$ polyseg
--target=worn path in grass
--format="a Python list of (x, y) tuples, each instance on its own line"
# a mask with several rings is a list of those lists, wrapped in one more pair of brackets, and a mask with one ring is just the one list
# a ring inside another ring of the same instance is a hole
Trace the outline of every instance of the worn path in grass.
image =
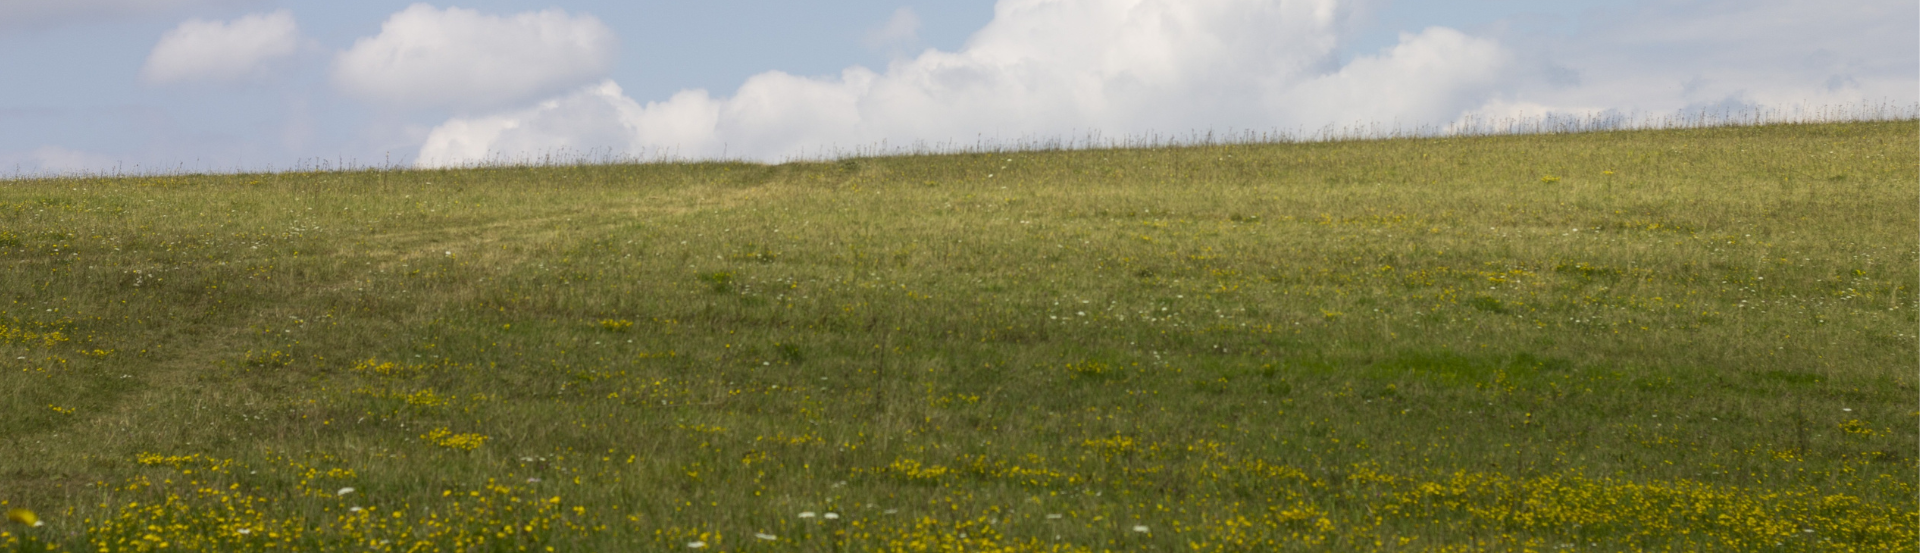
[(728, 163), (10, 181), (0, 184), (0, 285), (0, 503), (35, 510), (47, 525), (0, 527), (6, 547), (124, 550), (374, 549), (391, 551), (712, 549), (828, 551), (1638, 549), (1838, 550), (1906, 547), (1916, 540), (1916, 285), (1920, 278), (1920, 145), (1913, 121), (1556, 135), (880, 158), (766, 166)]

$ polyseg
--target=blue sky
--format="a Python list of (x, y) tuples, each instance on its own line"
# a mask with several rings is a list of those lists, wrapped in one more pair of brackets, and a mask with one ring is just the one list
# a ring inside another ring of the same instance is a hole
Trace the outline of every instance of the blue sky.
[(1324, 0), (711, 1), (707, 2), (601, 1), (416, 3), (351, 0), (313, 4), (263, 0), (0, 0), (0, 140), (0, 174), (124, 171), (224, 171), (311, 166), (320, 163), (431, 165), (572, 155), (723, 157), (776, 161), (877, 146), (1236, 130), (1295, 132), (1365, 123), (1441, 126), (1472, 120), (1602, 113), (1653, 115), (1709, 106), (1788, 108), (1873, 102), (1909, 106), (1920, 98), (1920, 7), (1909, 0), (1596, 2)]

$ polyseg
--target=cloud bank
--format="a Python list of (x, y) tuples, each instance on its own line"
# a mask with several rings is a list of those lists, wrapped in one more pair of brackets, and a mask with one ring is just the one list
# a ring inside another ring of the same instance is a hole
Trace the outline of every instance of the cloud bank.
[[(803, 77), (775, 71), (750, 77), (731, 97), (716, 98), (701, 90), (642, 105), (619, 94), (619, 88), (606, 82), (523, 110), (449, 121), (431, 132), (420, 154), (421, 165), (458, 164), (499, 156), (535, 155), (560, 149), (641, 154), (663, 151), (690, 157), (733, 155), (770, 160), (877, 143), (969, 141), (979, 136), (1053, 136), (1084, 129), (1119, 135), (1157, 131), (1323, 125), (1357, 118), (1440, 118), (1479, 104), (1499, 86), (1512, 58), (1498, 44), (1441, 28), (1406, 36), (1397, 48), (1337, 66), (1338, 44), (1354, 13), (1349, 4), (1332, 0), (1004, 0), (996, 6), (994, 19), (956, 52), (931, 50), (893, 64), (882, 73), (856, 66), (831, 77)], [(1420, 98), (1361, 104), (1345, 101), (1356, 90), (1381, 98), (1413, 86), (1422, 91)]]
[(141, 72), (141, 77), (150, 83), (165, 84), (193, 81), (235, 81), (253, 74), (269, 61), (297, 53), (301, 39), (294, 17), (285, 9), (271, 13), (250, 15), (228, 22), (191, 19), (168, 31), (152, 50)]
[(335, 86), (346, 94), (375, 103), (401, 107), (445, 107), (465, 109), (496, 107), (540, 97), (599, 80), (612, 66), (618, 45), (614, 32), (594, 17), (552, 9), (500, 17), (460, 8), (439, 9), (425, 4), (414, 4), (386, 19), (379, 35), (361, 39), (336, 57), (332, 76)]
[[(1882, 1), (1857, 11), (1789, 1), (1659, 3), (1603, 14), (1575, 37), (1475, 36), (1442, 27), (1403, 34), (1392, 48), (1350, 57), (1340, 51), (1364, 5), (1336, 0), (1001, 0), (991, 21), (955, 52), (931, 50), (892, 63), (882, 72), (854, 66), (837, 75), (810, 77), (775, 71), (752, 76), (729, 97), (694, 89), (644, 104), (626, 96), (616, 83), (602, 81), (524, 108), (450, 119), (430, 132), (415, 162), (423, 166), (525, 160), (565, 153), (779, 160), (883, 144), (970, 144), (985, 139), (1054, 138), (1092, 132), (1112, 136), (1238, 130), (1305, 131), (1361, 123), (1437, 127), (1468, 119), (1608, 110), (1657, 111), (1697, 106), (1802, 101), (1836, 103), (1885, 95), (1912, 102), (1915, 73), (1911, 2)], [(1890, 45), (1910, 52), (1882, 55)]]

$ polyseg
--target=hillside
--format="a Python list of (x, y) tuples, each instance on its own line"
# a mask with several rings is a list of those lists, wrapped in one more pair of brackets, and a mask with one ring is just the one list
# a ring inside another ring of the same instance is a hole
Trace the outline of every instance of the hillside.
[(5, 508), (30, 508), (45, 525), (0, 525), (0, 545), (77, 551), (314, 549), (395, 551), (618, 550), (887, 551), (1684, 549), (1805, 550), (1908, 547), (1920, 537), (1916, 285), (1920, 285), (1920, 135), (1911, 121), (1521, 136), (892, 157), (778, 165), (706, 163), (0, 181), (0, 492)]

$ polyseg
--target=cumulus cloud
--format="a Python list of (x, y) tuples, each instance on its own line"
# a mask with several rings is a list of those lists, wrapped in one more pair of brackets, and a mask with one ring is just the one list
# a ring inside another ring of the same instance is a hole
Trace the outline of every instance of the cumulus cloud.
[(615, 34), (592, 15), (573, 15), (558, 9), (521, 13), (503, 17), (457, 8), (440, 9), (424, 4), (415, 4), (387, 18), (379, 35), (360, 39), (335, 58), (332, 82), (343, 92), (372, 102), (403, 107), (449, 107), (465, 109), (493, 107), (553, 94), (601, 79), (612, 65), (617, 46)]
[(142, 78), (149, 82), (162, 84), (192, 81), (234, 81), (256, 73), (267, 62), (294, 54), (299, 49), (301, 37), (291, 12), (283, 9), (272, 13), (248, 15), (229, 22), (191, 19), (164, 34), (150, 54), (141, 72)]
[(517, 112), (483, 117), (454, 119), (435, 129), (426, 141), (419, 164), (429, 166), (455, 165), (485, 160), (528, 161), (534, 156), (558, 156), (562, 158), (603, 155), (632, 156), (677, 156), (706, 153), (705, 147), (716, 138), (715, 127), (721, 117), (722, 102), (709, 97), (704, 91), (684, 91), (666, 102), (642, 106), (624, 95), (621, 87), (609, 80)]
[[(1053, 138), (1095, 133), (1111, 136), (1238, 130), (1306, 131), (1357, 124), (1439, 126), (1469, 118), (1539, 109), (1543, 114), (1596, 109), (1668, 110), (1735, 97), (1767, 102), (1861, 98), (1905, 86), (1896, 98), (1911, 101), (1914, 87), (1913, 29), (1868, 18), (1910, 23), (1912, 7), (1888, 0), (1866, 14), (1786, 0), (1663, 2), (1615, 12), (1580, 36), (1554, 41), (1514, 42), (1437, 27), (1403, 35), (1394, 47), (1350, 57), (1340, 51), (1367, 5), (1336, 0), (1000, 0), (993, 19), (956, 51), (930, 50), (877, 71), (853, 66), (834, 76), (806, 77), (774, 71), (753, 76), (728, 97), (690, 90), (665, 100), (637, 102), (605, 82), (527, 108), (450, 120), (431, 131), (417, 162), (426, 166), (536, 157), (560, 151), (743, 157), (776, 160), (881, 144), (972, 144), (978, 139)], [(1881, 55), (1890, 46), (1905, 48), (1902, 54)], [(1886, 36), (1863, 39), (1861, 29)], [(1802, 59), (1800, 70), (1780, 67)]]
[[(1429, 123), (1479, 106), (1517, 79), (1513, 53), (1491, 41), (1472, 37), (1451, 29), (1433, 28), (1418, 34), (1403, 34), (1398, 45), (1381, 54), (1358, 57), (1334, 73), (1303, 82), (1270, 100), (1270, 112), (1298, 111), (1316, 114), (1326, 124), (1388, 122), (1388, 115), (1411, 124)], [(1434, 91), (1457, 91), (1450, 95)]]
[(63, 25), (130, 17), (173, 13), (194, 8), (232, 6), (254, 3), (258, 0), (0, 0), (0, 29), (38, 29)]
[(911, 46), (918, 41), (918, 32), (922, 23), (916, 12), (909, 7), (900, 7), (880, 26), (868, 32), (865, 38), (865, 44), (870, 48), (882, 50), (892, 48)]
[[(1004, 0), (996, 6), (994, 19), (954, 52), (931, 50), (878, 71), (856, 66), (830, 77), (803, 77), (775, 71), (753, 76), (726, 99), (695, 91), (642, 105), (601, 85), (524, 110), (449, 121), (432, 132), (419, 157), (423, 165), (467, 162), (492, 156), (523, 157), (560, 148), (638, 153), (668, 151), (691, 157), (732, 155), (771, 160), (887, 141), (894, 143), (969, 141), (983, 135), (1013, 138), (1096, 130), (1114, 135), (1229, 128), (1256, 129), (1328, 124), (1354, 117), (1446, 118), (1452, 105), (1474, 105), (1490, 93), (1505, 62), (1499, 45), (1447, 30), (1422, 33), (1344, 73), (1336, 63), (1340, 34), (1352, 25), (1353, 6), (1332, 0)], [(1315, 88), (1417, 87), (1428, 99), (1360, 106), (1328, 114), (1303, 106)], [(1388, 68), (1422, 64), (1420, 74), (1387, 74), (1366, 64)], [(593, 121), (592, 131), (570, 135), (568, 121)]]

